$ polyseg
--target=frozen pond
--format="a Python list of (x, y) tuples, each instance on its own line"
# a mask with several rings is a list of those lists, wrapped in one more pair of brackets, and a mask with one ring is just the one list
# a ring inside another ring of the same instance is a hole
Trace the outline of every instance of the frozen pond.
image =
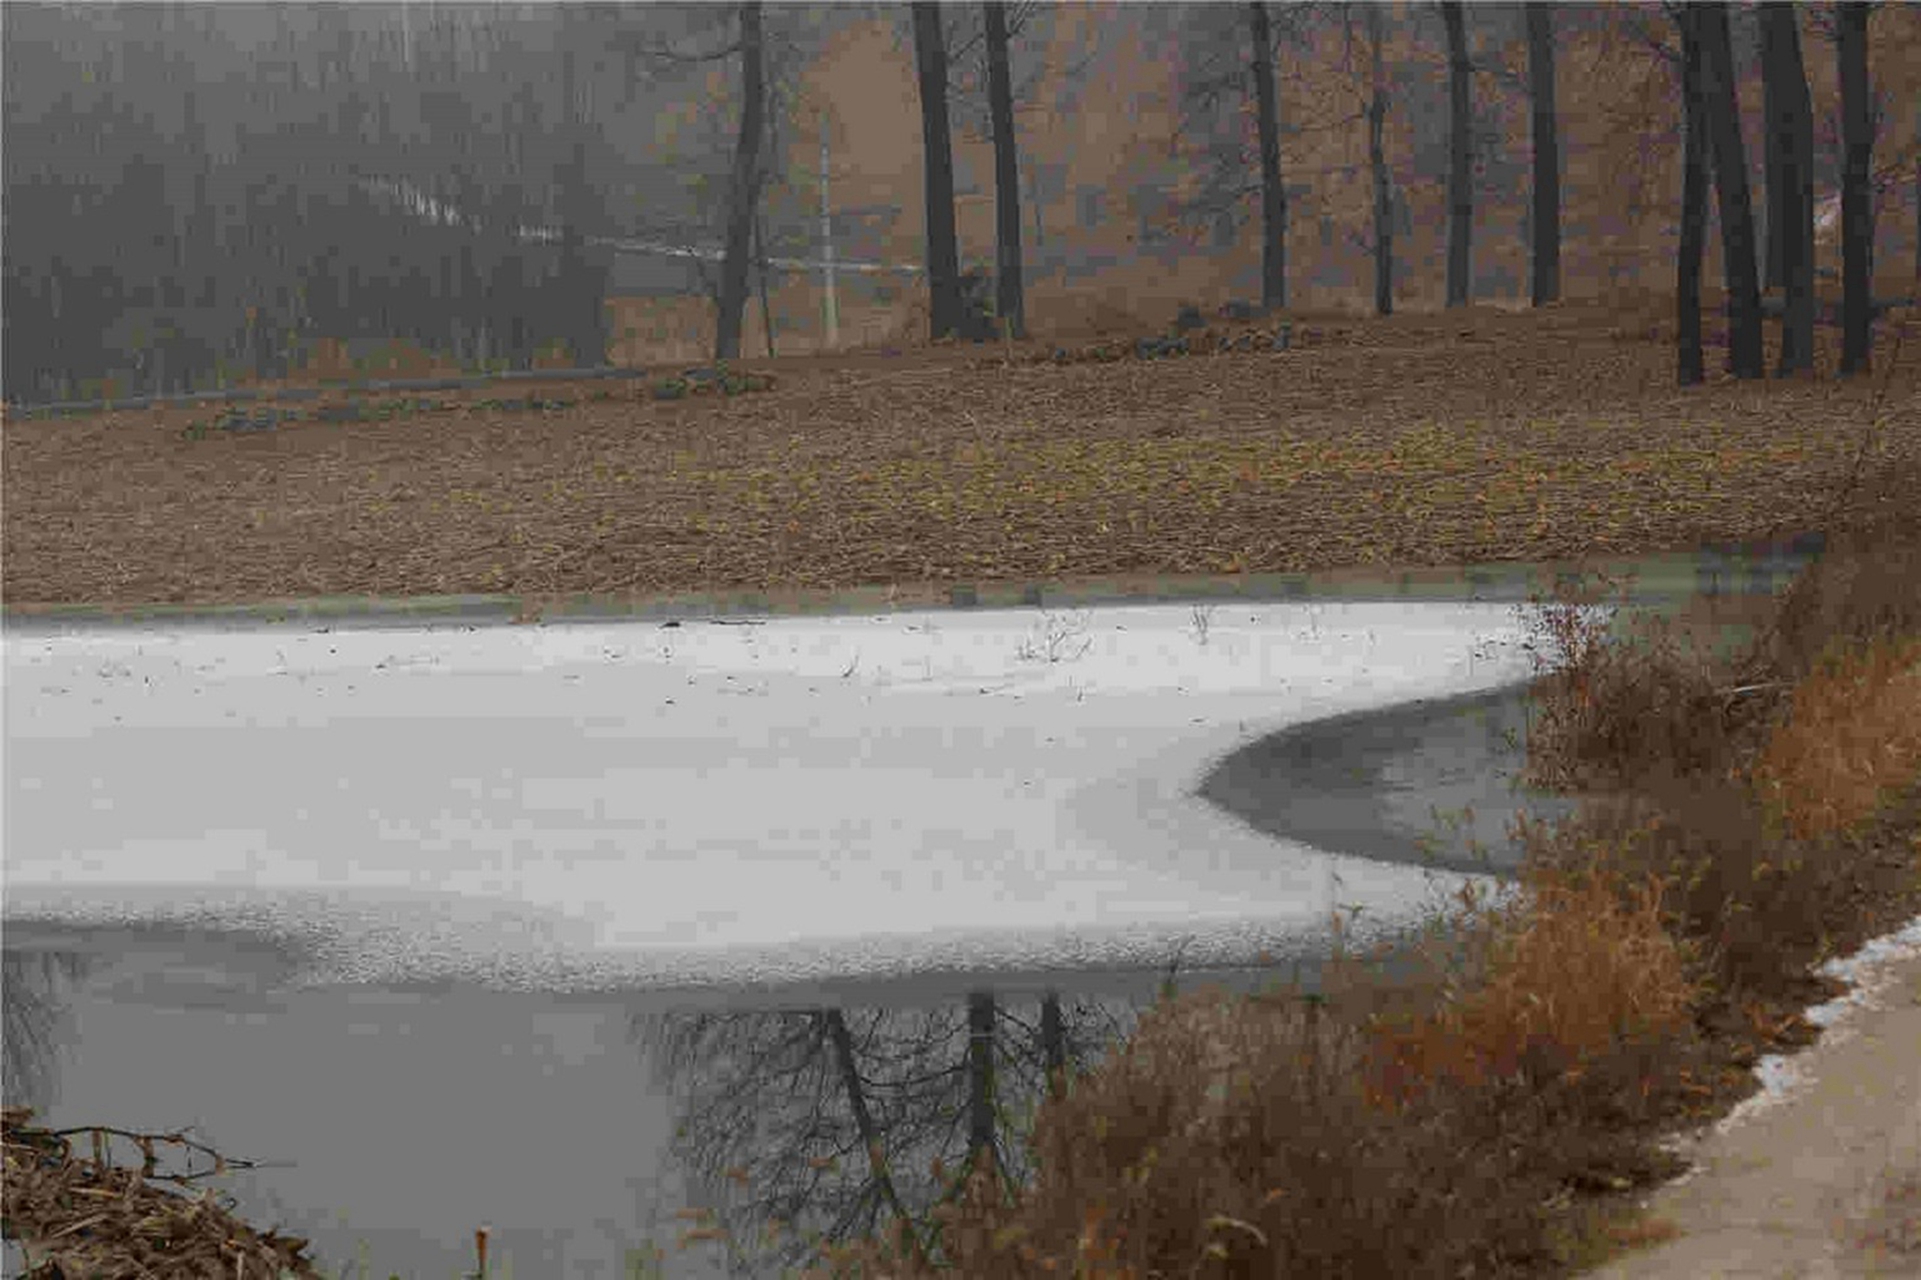
[[(672, 1248), (684, 1205), (714, 1202), (733, 1163), (777, 1179), (781, 1161), (822, 1159), (853, 1130), (829, 1030), (840, 1025), (882, 1112), (912, 1130), (891, 1088), (917, 1072), (947, 1081), (928, 1107), (959, 1106), (970, 996), (993, 992), (997, 1055), (1010, 1097), (1033, 1085), (1044, 1027), (1077, 1059), (1129, 1024), (1178, 957), (1181, 983), (1312, 975), (1338, 909), (1360, 944), (1412, 922), (1479, 864), (1460, 842), (1429, 845), (1430, 810), (1469, 807), (1498, 871), (1523, 680), (1532, 671), (1520, 618), (1504, 603), (1245, 602), (1114, 607), (523, 627), (10, 630), (6, 653), (6, 1092), (52, 1122), (162, 1131), (188, 1126), (223, 1153), (264, 1162), (221, 1182), (251, 1219), (312, 1237), (326, 1263), (441, 1278), (472, 1267), (472, 1230), (491, 1225), (493, 1275), (617, 1275), (647, 1240)], [(858, 1168), (823, 1177), (819, 1214), (863, 1193)], [(669, 1262), (669, 1274), (722, 1274), (722, 1251), (710, 1244)], [(902, 1136), (900, 1168), (961, 1151)], [(669, 1156), (680, 1124), (706, 1160)]]

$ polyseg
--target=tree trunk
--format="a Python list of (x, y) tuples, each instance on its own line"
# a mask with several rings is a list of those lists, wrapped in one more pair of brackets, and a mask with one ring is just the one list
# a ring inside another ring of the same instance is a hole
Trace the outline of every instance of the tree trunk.
[(1270, 311), (1287, 306), (1286, 258), (1287, 203), (1282, 177), (1277, 96), (1273, 65), (1273, 49), (1269, 19), (1264, 0), (1254, 0), (1249, 5), (1252, 68), (1256, 95), (1263, 218), (1262, 263), (1262, 306)]
[(1368, 110), (1370, 163), (1374, 190), (1374, 230), (1375, 306), (1379, 316), (1391, 316), (1393, 309), (1393, 226), (1392, 185), (1385, 154), (1384, 135), (1386, 112), (1388, 107), (1387, 84), (1384, 67), (1384, 35), (1379, 6), (1368, 4), (1364, 8), (1371, 44), (1372, 90)]
[(1531, 104), (1531, 138), (1533, 154), (1531, 304), (1539, 308), (1560, 298), (1560, 206), (1559, 153), (1552, 20), (1552, 6), (1539, 0), (1530, 0), (1525, 11), (1529, 56), (1529, 85)]
[(927, 257), (927, 269), (931, 305), (930, 336), (934, 341), (955, 333), (959, 327), (960, 289), (950, 135), (946, 95), (947, 66), (939, 5), (926, 0), (919, 0), (911, 6), (923, 129)]
[(1698, 30), (1701, 10), (1684, 2), (1670, 10), (1681, 34), (1684, 144), (1679, 247), (1677, 263), (1677, 367), (1680, 386), (1700, 384), (1704, 376), (1701, 315), (1701, 283), (1705, 237), (1707, 153), (1701, 46)]
[(1764, 221), (1761, 232), (1763, 266), (1761, 288), (1764, 293), (1785, 290), (1786, 279), (1784, 227), (1793, 216), (1783, 163), (1787, 143), (1779, 134), (1786, 107), (1782, 96), (1787, 87), (1780, 74), (1779, 21), (1770, 16), (1770, 9), (1784, 9), (1793, 17), (1791, 6), (1758, 5), (1753, 10), (1760, 37), (1765, 141), (1763, 149)]
[(748, 0), (739, 7), (740, 44), (743, 78), (742, 111), (728, 196), (728, 217), (718, 305), (715, 361), (736, 360), (740, 354), (743, 314), (747, 298), (753, 222), (758, 190), (758, 152), (763, 130), (764, 94), (762, 11), (760, 0)]
[(1702, 4), (1698, 27), (1707, 132), (1714, 156), (1713, 167), (1722, 239), (1724, 274), (1729, 307), (1729, 370), (1739, 379), (1755, 379), (1765, 375), (1752, 210), (1745, 158), (1739, 131), (1728, 13), (1722, 4)]
[(1441, 0), (1439, 5), (1446, 29), (1449, 61), (1450, 159), (1448, 186), (1449, 216), (1447, 250), (1446, 306), (1453, 307), (1467, 305), (1471, 290), (1471, 240), (1473, 212), (1470, 82), (1471, 72), (1461, 0)]
[(1018, 158), (1008, 54), (1006, 6), (1003, 0), (989, 0), (984, 9), (996, 180), (996, 254), (997, 282), (996, 311), (1006, 336), (1025, 338)]
[(1777, 374), (1784, 376), (1812, 366), (1814, 305), (1813, 246), (1813, 126), (1810, 96), (1800, 47), (1797, 11), (1789, 4), (1767, 4), (1758, 9), (1762, 32), (1763, 68), (1768, 106), (1769, 287), (1787, 290)]
[(768, 279), (769, 275), (769, 262), (765, 244), (764, 220), (757, 211), (753, 230), (755, 279), (763, 322), (764, 340), (767, 357), (776, 358), (775, 325), (771, 310)]
[(1840, 370), (1843, 375), (1868, 372), (1871, 352), (1872, 212), (1870, 182), (1873, 125), (1867, 62), (1867, 28), (1870, 5), (1859, 0), (1845, 0), (1837, 6), (1837, 57), (1839, 66), (1844, 160), (1842, 186), (1843, 274), (1843, 345)]

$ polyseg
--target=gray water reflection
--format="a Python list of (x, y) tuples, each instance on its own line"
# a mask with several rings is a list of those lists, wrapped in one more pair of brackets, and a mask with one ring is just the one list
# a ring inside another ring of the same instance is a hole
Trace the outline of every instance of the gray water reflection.
[[(685, 1001), (669, 993), (579, 997), (458, 987), (301, 989), (287, 984), (291, 961), (261, 941), (154, 929), (9, 927), (4, 958), (7, 1103), (33, 1105), (50, 1127), (102, 1124), (149, 1133), (184, 1129), (223, 1154), (261, 1162), (211, 1182), (252, 1222), (309, 1237), (328, 1274), (453, 1277), (473, 1268), (473, 1229), (490, 1225), (490, 1276), (764, 1275), (805, 1247), (759, 1248), (761, 1228), (779, 1219), (838, 1238), (905, 1212), (922, 1218), (938, 1193), (932, 1161), (958, 1173), (975, 1157), (1025, 1177), (1024, 1131), (1052, 1064), (1089, 1067), (1156, 997), (1164, 972), (996, 975), (991, 993), (978, 975), (932, 975), (917, 981)], [(674, 1249), (689, 1205), (713, 1208), (741, 1244)], [(1179, 974), (1182, 988), (1205, 982), (1251, 991), (1273, 973)], [(863, 1155), (874, 1144), (886, 1155), (885, 1177)], [(662, 1271), (635, 1269), (663, 1247)]]
[(1578, 800), (1525, 787), (1519, 780), (1526, 758), (1529, 681), (1493, 690), (1329, 718), (1287, 728), (1234, 751), (1211, 770), (1197, 790), (1200, 795), (1263, 832), (1331, 850), (1388, 860), (1474, 871), (1506, 871), (1518, 865), (1524, 850), (1508, 829), (1516, 813), (1551, 821), (1573, 812)]

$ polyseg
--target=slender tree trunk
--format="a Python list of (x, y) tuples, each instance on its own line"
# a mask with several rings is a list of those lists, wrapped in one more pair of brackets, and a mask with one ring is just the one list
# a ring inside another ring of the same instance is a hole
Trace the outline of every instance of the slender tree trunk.
[(1739, 379), (1753, 379), (1765, 376), (1752, 209), (1746, 165), (1739, 129), (1727, 8), (1717, 3), (1700, 6), (1699, 30), (1707, 127), (1714, 156), (1714, 175), (1722, 237), (1724, 273), (1729, 306), (1729, 370)]
[(747, 0), (739, 6), (740, 42), (743, 79), (742, 111), (729, 189), (728, 217), (718, 305), (715, 361), (736, 360), (740, 354), (743, 314), (747, 297), (752, 232), (758, 189), (758, 154), (763, 130), (764, 90), (762, 11), (760, 0)]
[(1843, 266), (1843, 346), (1840, 369), (1843, 376), (1869, 371), (1871, 340), (1872, 227), (1873, 219), (1870, 185), (1873, 121), (1867, 62), (1867, 30), (1870, 5), (1859, 0), (1847, 0), (1837, 5), (1837, 57), (1839, 66), (1844, 160), (1842, 187)]
[(1763, 68), (1769, 106), (1769, 286), (1786, 289), (1778, 372), (1782, 377), (1811, 367), (1813, 346), (1813, 128), (1811, 102), (1800, 45), (1797, 11), (1789, 4), (1767, 4), (1758, 9), (1762, 30)]
[(1270, 311), (1287, 307), (1286, 254), (1287, 208), (1281, 165), (1278, 101), (1273, 65), (1273, 48), (1269, 18), (1264, 0), (1254, 0), (1249, 5), (1251, 60), (1257, 104), (1263, 220), (1262, 285), (1263, 307)]
[(1439, 6), (1446, 28), (1449, 60), (1450, 158), (1448, 189), (1449, 217), (1447, 251), (1446, 305), (1451, 308), (1468, 304), (1471, 291), (1471, 240), (1473, 213), (1470, 79), (1471, 71), (1461, 0), (1440, 0)]
[(1393, 214), (1391, 177), (1386, 160), (1384, 135), (1388, 98), (1384, 62), (1384, 33), (1379, 6), (1370, 4), (1363, 6), (1368, 29), (1371, 47), (1371, 95), (1368, 108), (1369, 152), (1374, 192), (1374, 219), (1375, 304), (1378, 316), (1389, 316), (1393, 310)]
[(996, 178), (996, 251), (997, 283), (996, 310), (1005, 335), (1020, 339), (1025, 335), (1018, 155), (1009, 65), (1006, 6), (1003, 0), (989, 0), (984, 9)]
[(1698, 30), (1701, 8), (1683, 2), (1671, 10), (1682, 39), (1682, 86), (1684, 148), (1677, 278), (1677, 377), (1681, 386), (1698, 385), (1704, 378), (1701, 313), (1701, 284), (1706, 233), (1706, 131), (1701, 49)]
[(1783, 163), (1787, 143), (1779, 131), (1787, 108), (1782, 96), (1786, 88), (1780, 74), (1780, 52), (1776, 44), (1780, 36), (1778, 19), (1770, 16), (1770, 10), (1785, 10), (1790, 18), (1794, 17), (1791, 5), (1760, 5), (1753, 10), (1759, 28), (1762, 67), (1763, 115), (1767, 130), (1763, 149), (1764, 221), (1761, 232), (1763, 269), (1761, 287), (1764, 293), (1784, 290), (1787, 284), (1784, 229), (1793, 216)]
[(754, 261), (758, 295), (763, 322), (764, 340), (767, 356), (772, 359), (776, 356), (775, 341), (775, 327), (771, 309), (768, 278), (769, 274), (769, 264), (764, 239), (764, 220), (757, 210), (754, 225)]
[(947, 65), (939, 6), (929, 0), (919, 0), (911, 6), (923, 129), (927, 256), (927, 269), (931, 298), (930, 337), (937, 340), (958, 331), (961, 306), (950, 131), (946, 95)]
[(1553, 37), (1552, 6), (1539, 0), (1530, 0), (1525, 11), (1529, 56), (1529, 82), (1531, 105), (1531, 138), (1533, 154), (1531, 303), (1539, 308), (1560, 298), (1560, 206), (1559, 151)]

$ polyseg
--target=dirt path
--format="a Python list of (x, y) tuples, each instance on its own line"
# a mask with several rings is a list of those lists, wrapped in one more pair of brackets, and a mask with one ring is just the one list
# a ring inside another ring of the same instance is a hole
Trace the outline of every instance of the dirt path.
[(1593, 1280), (1693, 1280), (1710, 1277), (1921, 1276), (1921, 925), (1919, 918), (1893, 939), (1871, 945), (1836, 973), (1852, 990), (1807, 1016), (1825, 1029), (1817, 1043), (1789, 1059), (1766, 1058), (1757, 1068), (1766, 1087), (1719, 1124), (1681, 1149), (1696, 1167), (1648, 1199), (1649, 1212), (1680, 1230), (1677, 1238), (1589, 1273)]

